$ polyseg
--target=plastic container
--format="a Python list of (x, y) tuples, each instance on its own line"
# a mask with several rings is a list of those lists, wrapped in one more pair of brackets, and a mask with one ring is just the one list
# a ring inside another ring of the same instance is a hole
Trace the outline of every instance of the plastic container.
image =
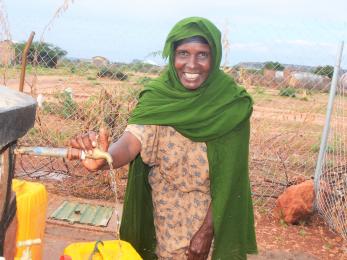
[[(119, 240), (110, 240), (108, 241), (102, 241), (103, 245), (99, 241), (97, 246), (99, 253), (93, 254), (92, 260), (140, 260), (142, 259), (136, 251), (131, 245), (131, 244), (125, 241)], [(72, 260), (88, 260), (90, 256), (93, 252), (97, 241), (92, 242), (84, 242), (71, 244), (65, 248), (64, 253), (65, 256), (70, 256)]]
[[(31, 182), (16, 179), (12, 179), (12, 190), (16, 193), (17, 211), (18, 225), (16, 242), (40, 239), (43, 241), (45, 226), (47, 206), (47, 192), (45, 186), (39, 183)], [(42, 260), (42, 251), (43, 245), (42, 244), (35, 244), (30, 246), (30, 249), (32, 260)], [(20, 259), (26, 247), (17, 247), (17, 251), (15, 259)]]

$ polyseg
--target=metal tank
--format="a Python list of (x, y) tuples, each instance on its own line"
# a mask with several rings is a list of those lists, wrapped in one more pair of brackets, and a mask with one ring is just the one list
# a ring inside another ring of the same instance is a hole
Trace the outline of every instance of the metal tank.
[(6, 245), (4, 245), (5, 234), (8, 227), (11, 223), (16, 213), (16, 203), (15, 196), (11, 189), (12, 179), (14, 175), (14, 152), (17, 140), (26, 134), (29, 129), (34, 126), (36, 110), (36, 101), (30, 96), (4, 86), (0, 86), (0, 256), (3, 256)]

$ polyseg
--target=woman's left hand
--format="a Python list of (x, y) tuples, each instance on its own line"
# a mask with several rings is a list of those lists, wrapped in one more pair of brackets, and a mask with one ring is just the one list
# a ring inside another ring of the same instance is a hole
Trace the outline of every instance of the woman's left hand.
[(195, 234), (192, 238), (190, 242), (190, 244), (187, 251), (188, 260), (203, 260), (207, 259), (209, 253), (213, 238), (213, 228), (207, 225), (203, 225)]

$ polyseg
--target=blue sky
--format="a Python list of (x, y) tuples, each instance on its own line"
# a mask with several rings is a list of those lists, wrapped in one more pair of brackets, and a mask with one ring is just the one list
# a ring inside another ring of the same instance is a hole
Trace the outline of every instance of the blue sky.
[[(255, 61), (260, 62), (272, 60), (287, 63), (307, 65), (334, 65), (338, 45), (341, 40), (347, 41), (347, 0), (332, 0), (328, 1), (318, 0), (276, 0), (245, 0), (241, 1), (223, 0), (206, 1), (202, 0), (125, 0), (121, 1), (113, 0), (75, 0), (69, 4), (69, 8), (53, 21), (51, 29), (43, 34), (44, 29), (53, 17), (57, 9), (63, 4), (65, 0), (0, 0), (3, 7), (6, 11), (12, 40), (17, 41), (22, 41), (27, 39), (31, 31), (36, 31), (35, 41), (42, 38), (47, 42), (52, 43), (67, 51), (69, 57), (88, 58), (98, 55), (104, 56), (112, 61), (122, 61), (129, 62), (134, 59), (149, 59), (159, 61), (148, 54), (162, 50), (167, 33), (178, 20), (190, 16), (202, 16), (208, 18), (218, 26), (229, 42), (228, 55), (225, 59), (227, 64), (232, 65), (244, 61)], [(343, 67), (347, 67), (347, 47), (343, 59)]]

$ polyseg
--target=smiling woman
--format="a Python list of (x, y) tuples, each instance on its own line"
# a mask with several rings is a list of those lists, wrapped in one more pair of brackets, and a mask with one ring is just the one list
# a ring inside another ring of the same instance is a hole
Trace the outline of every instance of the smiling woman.
[[(107, 139), (101, 132), (99, 136), (100, 146), (97, 145), (97, 134), (93, 132), (78, 136), (71, 140), (72, 147), (90, 151), (97, 146), (110, 153), (113, 159), (113, 167), (117, 168), (131, 162), (124, 204), (120, 233), (121, 239), (130, 242), (144, 259), (246, 259), (247, 253), (257, 253), (255, 237), (252, 205), (248, 173), (249, 120), (252, 112), (252, 99), (246, 91), (235, 83), (233, 79), (220, 69), (222, 51), (220, 31), (209, 20), (199, 17), (192, 17), (179, 21), (168, 34), (163, 53), (164, 57), (169, 59), (168, 69), (159, 77), (148, 82), (140, 94), (139, 101), (129, 120), (129, 124), (121, 138), (109, 146)], [(87, 159), (82, 163), (90, 170), (97, 170), (105, 166), (105, 161)]]

